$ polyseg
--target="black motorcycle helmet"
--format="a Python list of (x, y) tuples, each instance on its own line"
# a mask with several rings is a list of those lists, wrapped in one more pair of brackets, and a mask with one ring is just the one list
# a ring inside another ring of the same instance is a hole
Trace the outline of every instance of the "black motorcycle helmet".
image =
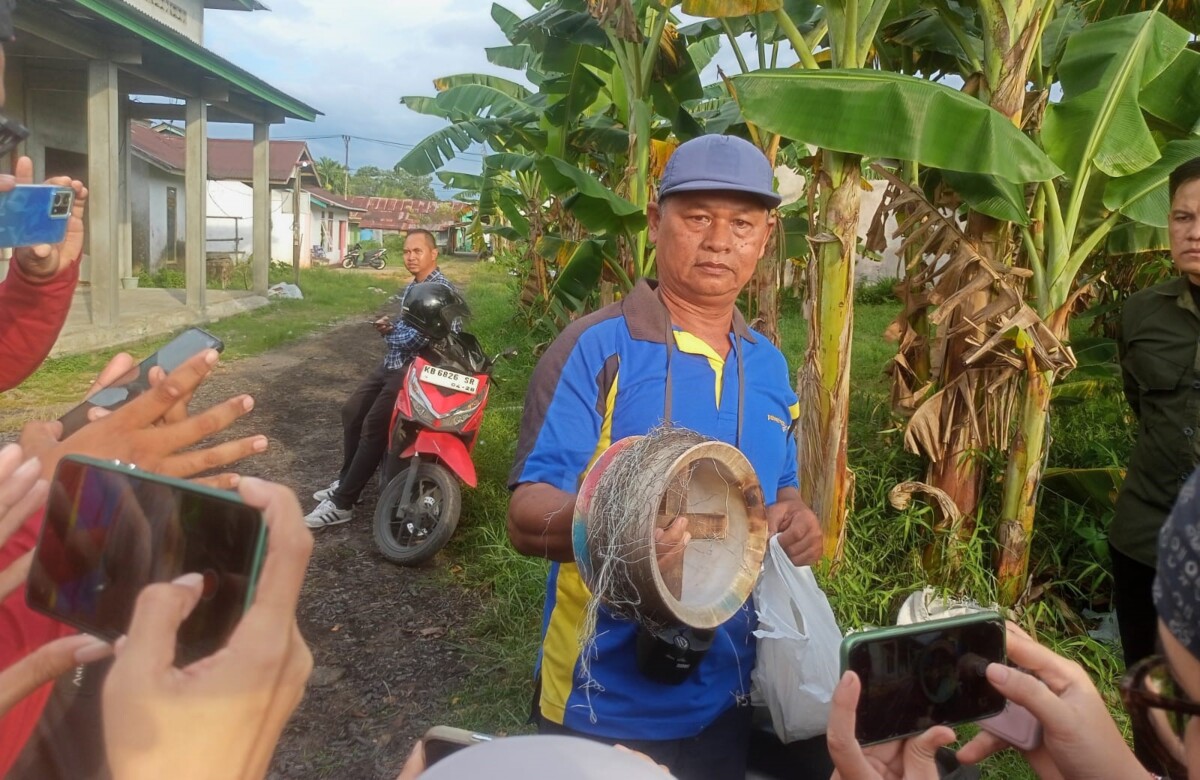
[(429, 339), (435, 341), (443, 339), (452, 332), (458, 332), (461, 328), (462, 324), (470, 315), (469, 307), (457, 291), (445, 285), (435, 282), (423, 282), (415, 285), (409, 290), (402, 303), (401, 316), (403, 321)]

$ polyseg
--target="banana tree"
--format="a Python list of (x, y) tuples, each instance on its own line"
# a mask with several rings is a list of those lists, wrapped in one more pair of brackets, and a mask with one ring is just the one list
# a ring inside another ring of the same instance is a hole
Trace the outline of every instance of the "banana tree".
[[(976, 212), (994, 220), (983, 232), (971, 221), (965, 233), (939, 217), (933, 206), (925, 202), (923, 216), (907, 224), (909, 239), (934, 248), (954, 244), (947, 263), (927, 267), (906, 282), (925, 291), (939, 329), (935, 359), (958, 347), (964, 372), (954, 373), (942, 359), (939, 373), (926, 386), (909, 388), (912, 396), (922, 398), (908, 423), (907, 439), (913, 449), (935, 456), (947, 454), (955, 431), (967, 430), (974, 441), (1008, 451), (999, 521), (996, 527), (1000, 602), (1013, 605), (1025, 589), (1038, 490), (1048, 448), (1047, 427), (1053, 386), (1075, 361), (1064, 347), (1071, 312), (1081, 291), (1080, 270), (1118, 226), (1144, 220), (1154, 226), (1165, 225), (1167, 210), (1165, 183), (1171, 168), (1200, 152), (1193, 132), (1200, 108), (1193, 84), (1199, 56), (1185, 48), (1189, 34), (1161, 13), (1144, 12), (1090, 24), (1070, 35), (1056, 68), (1064, 99), (1048, 107), (1036, 137), (1050, 158), (1065, 171), (1065, 176), (1038, 184), (1030, 197), (995, 177), (948, 175), (947, 179)], [(998, 264), (995, 247), (1011, 230), (1019, 239), (1017, 251)], [(986, 413), (969, 403), (984, 386), (993, 400)], [(923, 202), (923, 195), (894, 181), (899, 200)], [(971, 299), (981, 288), (990, 291), (982, 307)], [(1008, 269), (1008, 281), (994, 279), (996, 268)], [(906, 355), (897, 358), (897, 373), (902, 377)], [(902, 351), (912, 334), (901, 333)]]
[[(853, 480), (847, 457), (854, 271), (860, 206), (861, 153), (840, 144), (818, 145), (815, 211), (809, 217), (814, 254), (805, 304), (809, 328), (808, 346), (800, 368), (797, 388), (804, 414), (800, 428), (801, 450), (801, 493), (823, 522), (826, 554), (836, 559), (840, 555)], [(780, 73), (770, 71), (742, 74), (734, 79), (736, 97), (748, 122), (771, 133), (811, 144), (814, 140), (793, 134), (784, 114), (831, 114), (820, 102), (796, 103), (770, 96), (772, 89), (795, 76), (811, 76), (830, 71), (821, 71), (813, 51), (822, 41), (827, 45), (821, 56), (841, 74), (864, 68), (871, 59), (873, 41), (892, 0), (829, 0), (823, 4), (823, 19), (809, 39), (797, 27), (798, 5), (780, 0), (683, 0), (684, 12), (723, 19), (770, 13), (798, 57), (803, 69)], [(801, 105), (822, 106), (820, 112), (794, 110)]]

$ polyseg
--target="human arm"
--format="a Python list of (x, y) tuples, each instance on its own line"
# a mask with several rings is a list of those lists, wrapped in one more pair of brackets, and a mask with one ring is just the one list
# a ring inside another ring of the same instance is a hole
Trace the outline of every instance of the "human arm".
[(127, 638), (117, 649), (117, 659), (105, 683), (103, 697), (105, 743), (110, 767), (115, 780), (170, 777), (187, 779), (263, 778), (284, 725), (302, 698), (313, 660), (296, 623), (296, 606), (313, 545), (295, 494), (282, 486), (247, 477), (238, 487), (245, 502), (262, 510), (269, 528), (268, 549), (254, 600), (224, 649), (181, 670), (173, 666), (178, 628), (200, 599), (203, 580), (196, 574), (186, 575), (173, 583), (148, 586), (139, 597)]
[(576, 496), (545, 483), (526, 483), (517, 485), (510, 499), (508, 513), (508, 532), (510, 540), (517, 551), (525, 555), (541, 557), (560, 562), (574, 562), (571, 530)]
[[(48, 179), (47, 184), (72, 187), (77, 194), (64, 241), (59, 244), (17, 248), (14, 252), (8, 276), (0, 286), (0, 392), (19, 384), (40, 365), (56, 341), (70, 309), (79, 271), (78, 260), (82, 253), (84, 230), (82, 217), (86, 206), (87, 191), (80, 182), (63, 177)], [(32, 162), (25, 156), (18, 160), (15, 176), (0, 175), (0, 192), (8, 191), (18, 184), (32, 183)]]
[(771, 534), (778, 533), (780, 546), (795, 566), (811, 565), (820, 559), (823, 551), (823, 534), (815, 514), (802, 499), (798, 489), (794, 487), (785, 487), (778, 490), (776, 502), (767, 508), (768, 530)]
[[(1009, 661), (1029, 672), (997, 664), (988, 665), (987, 676), (992, 686), (1010, 700), (1027, 708), (1042, 723), (1043, 735), (1041, 746), (1024, 754), (1043, 780), (1116, 780), (1145, 777), (1149, 774), (1139, 763), (1123, 738), (1089, 676), (1081, 666), (1040, 645), (1013, 624), (1008, 623), (1007, 650)], [(981, 732), (957, 753), (963, 763), (976, 763), (1010, 745), (988, 732)]]
[(1129, 329), (1132, 328), (1134, 313), (1128, 304), (1123, 314), (1117, 341), (1118, 357), (1124, 395), (1131, 408), (1135, 417), (1140, 417), (1140, 392), (1138, 383), (1131, 370), (1129, 360), (1129, 352), (1127, 339)]

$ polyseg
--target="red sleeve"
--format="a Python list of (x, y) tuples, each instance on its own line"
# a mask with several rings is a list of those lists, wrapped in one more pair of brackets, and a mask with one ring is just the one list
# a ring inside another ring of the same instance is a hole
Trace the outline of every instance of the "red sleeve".
[(55, 343), (68, 315), (79, 276), (79, 259), (45, 284), (35, 284), (25, 277), (16, 262), (10, 262), (8, 275), (0, 285), (0, 392), (13, 388), (35, 371), (49, 353)]
[[(5, 669), (41, 646), (55, 639), (76, 633), (74, 629), (31, 610), (25, 602), (25, 590), (23, 586), (0, 603), (0, 669)], [(51, 681), (17, 704), (0, 719), (0, 777), (5, 777), (20, 754), (33, 731), (50, 695), (53, 685)], [(4, 568), (35, 546), (43, 519), (43, 512), (38, 512), (27, 521), (0, 550), (0, 569)]]

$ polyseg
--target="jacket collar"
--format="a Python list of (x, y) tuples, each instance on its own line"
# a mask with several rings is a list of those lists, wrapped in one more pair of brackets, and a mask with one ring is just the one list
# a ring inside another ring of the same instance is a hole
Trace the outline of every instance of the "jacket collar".
[[(642, 278), (622, 301), (621, 306), (631, 337), (635, 339), (657, 343), (665, 343), (666, 334), (671, 330), (670, 315), (657, 293), (658, 281)], [(732, 317), (731, 330), (738, 337), (752, 343), (756, 343), (755, 335), (746, 323), (740, 311), (734, 306)]]

